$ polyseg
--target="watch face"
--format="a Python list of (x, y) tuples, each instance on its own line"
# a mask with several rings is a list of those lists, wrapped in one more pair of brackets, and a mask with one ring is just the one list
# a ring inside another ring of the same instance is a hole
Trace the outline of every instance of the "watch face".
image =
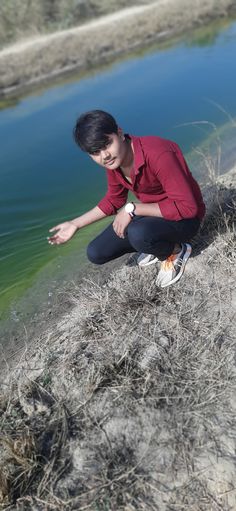
[(125, 207), (126, 212), (128, 213), (132, 213), (134, 210), (135, 209), (133, 204), (132, 203), (128, 203)]

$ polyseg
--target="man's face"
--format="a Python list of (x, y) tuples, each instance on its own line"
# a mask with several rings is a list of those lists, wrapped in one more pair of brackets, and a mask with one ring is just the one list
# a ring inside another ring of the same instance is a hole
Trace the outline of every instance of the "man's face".
[(121, 132), (119, 130), (118, 134), (114, 133), (108, 135), (109, 141), (105, 148), (99, 150), (92, 154), (89, 154), (92, 159), (102, 167), (111, 169), (115, 169), (121, 166), (125, 156), (127, 148)]

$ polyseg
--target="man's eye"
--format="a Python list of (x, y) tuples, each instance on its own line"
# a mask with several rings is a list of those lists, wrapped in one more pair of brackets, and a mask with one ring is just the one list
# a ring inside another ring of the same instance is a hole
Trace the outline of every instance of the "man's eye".
[(94, 151), (90, 153), (91, 155), (98, 156), (100, 153), (100, 151), (105, 149), (111, 145), (112, 144), (112, 140), (109, 140), (106, 144), (103, 149), (101, 149)]

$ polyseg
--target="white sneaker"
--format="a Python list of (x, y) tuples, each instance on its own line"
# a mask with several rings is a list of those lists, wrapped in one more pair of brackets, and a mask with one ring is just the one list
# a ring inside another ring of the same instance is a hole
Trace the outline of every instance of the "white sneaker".
[(137, 264), (142, 267), (145, 267), (158, 262), (159, 261), (157, 257), (155, 255), (151, 254), (149, 254), (141, 253), (138, 258), (137, 260)]
[(161, 263), (161, 267), (157, 277), (156, 284), (162, 288), (166, 287), (178, 281), (182, 275), (184, 271), (187, 261), (191, 254), (192, 250), (191, 245), (187, 243), (184, 243), (180, 245), (182, 247), (180, 252), (176, 254), (173, 254), (166, 259), (166, 260)]

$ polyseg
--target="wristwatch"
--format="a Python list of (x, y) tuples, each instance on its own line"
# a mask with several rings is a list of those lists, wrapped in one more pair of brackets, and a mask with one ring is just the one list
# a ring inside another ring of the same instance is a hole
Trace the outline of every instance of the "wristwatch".
[(125, 211), (129, 214), (132, 219), (133, 219), (135, 215), (134, 210), (135, 212), (135, 206), (133, 202), (129, 202), (131, 203), (127, 203), (125, 206)]

